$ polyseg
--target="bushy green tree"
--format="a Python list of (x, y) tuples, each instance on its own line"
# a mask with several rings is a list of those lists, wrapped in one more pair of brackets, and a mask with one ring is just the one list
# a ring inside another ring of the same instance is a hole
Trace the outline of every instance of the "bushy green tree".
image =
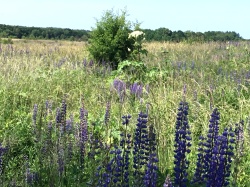
[(96, 28), (94, 28), (90, 34), (90, 38), (89, 40), (90, 44), (88, 50), (92, 58), (94, 58), (96, 62), (103, 63), (103, 60), (110, 65), (113, 69), (117, 69), (119, 62), (120, 62), (129, 58), (131, 50), (133, 50), (133, 42), (129, 40), (128, 36), (131, 31), (131, 22), (126, 20), (127, 15), (126, 11), (121, 11), (122, 14), (116, 13), (112, 10), (107, 10), (104, 14), (101, 19), (96, 21)]

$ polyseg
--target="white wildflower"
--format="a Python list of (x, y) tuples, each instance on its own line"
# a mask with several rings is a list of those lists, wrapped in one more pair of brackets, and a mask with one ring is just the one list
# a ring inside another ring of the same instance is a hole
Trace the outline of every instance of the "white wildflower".
[(128, 49), (129, 53), (131, 50), (129, 47)]
[(129, 34), (129, 38), (133, 38), (131, 37), (136, 38), (141, 35), (144, 35), (144, 32), (140, 31), (133, 31), (133, 32)]

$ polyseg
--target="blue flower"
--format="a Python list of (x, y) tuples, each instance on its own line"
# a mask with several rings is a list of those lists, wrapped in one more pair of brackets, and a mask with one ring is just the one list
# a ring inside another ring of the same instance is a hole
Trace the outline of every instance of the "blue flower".
[(191, 139), (190, 134), (191, 134), (187, 116), (189, 107), (187, 102), (180, 102), (180, 105), (178, 109), (176, 125), (175, 136), (175, 142), (174, 147), (175, 145), (174, 156), (175, 160), (174, 161), (174, 175), (175, 177), (174, 182), (175, 186), (181, 187), (185, 187), (187, 182), (187, 171), (189, 163), (186, 159), (186, 154), (190, 153)]
[(142, 181), (139, 180), (142, 179), (143, 175), (142, 171), (140, 170), (146, 165), (147, 161), (147, 157), (145, 155), (147, 144), (146, 146), (147, 137), (148, 139), (147, 124), (148, 120), (147, 119), (148, 115), (141, 112), (140, 112), (138, 116), (136, 128), (134, 134), (133, 153), (133, 159), (134, 177), (136, 181), (137, 182), (135, 183), (139, 185)]
[(170, 175), (168, 175), (165, 180), (164, 185), (163, 183), (163, 187), (173, 187), (171, 180), (169, 176)]
[(1, 142), (0, 145), (0, 177), (3, 171), (3, 157), (7, 150), (7, 148), (6, 147), (2, 147)]

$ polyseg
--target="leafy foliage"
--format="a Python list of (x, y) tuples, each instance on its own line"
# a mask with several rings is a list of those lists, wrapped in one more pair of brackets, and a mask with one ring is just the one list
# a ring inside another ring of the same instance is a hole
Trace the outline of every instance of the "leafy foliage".
[(128, 39), (128, 35), (130, 31), (131, 27), (131, 23), (126, 20), (126, 15), (127, 17), (126, 11), (122, 11), (121, 15), (115, 13), (111, 10), (105, 12), (103, 16), (96, 24), (96, 28), (94, 28), (90, 34), (90, 40), (89, 38), (90, 46), (87, 48), (90, 54), (96, 61), (100, 63), (104, 60), (104, 61), (108, 62), (112, 69), (116, 69), (118, 67), (118, 63), (128, 58), (130, 54), (128, 49), (132, 49), (133, 43)]

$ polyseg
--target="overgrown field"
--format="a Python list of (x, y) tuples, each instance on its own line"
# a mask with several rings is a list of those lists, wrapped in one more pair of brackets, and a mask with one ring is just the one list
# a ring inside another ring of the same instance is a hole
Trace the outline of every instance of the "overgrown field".
[[(175, 186), (184, 186), (185, 181), (178, 184), (175, 180), (179, 171), (177, 166), (178, 148), (177, 134), (179, 121), (185, 126), (188, 136), (184, 143), (190, 142), (190, 153), (184, 151), (185, 158), (180, 168), (186, 170), (187, 175), (179, 178), (187, 178), (187, 186), (206, 186), (206, 182), (198, 184), (193, 182), (197, 164), (197, 158), (200, 135), (209, 139), (209, 133), (218, 133), (223, 135), (231, 133), (234, 140), (230, 142), (233, 147), (232, 163), (228, 160), (224, 169), (226, 174), (230, 169), (230, 177), (224, 176), (225, 180), (230, 182), (230, 186), (250, 186), (249, 178), (250, 174), (250, 74), (250, 42), (204, 43), (147, 43), (145, 47), (148, 51), (148, 55), (143, 57), (143, 63), (125, 61), (117, 71), (111, 71), (105, 61), (101, 67), (96, 65), (89, 57), (86, 49), (87, 43), (75, 42), (15, 40), (13, 44), (0, 45), (0, 186), (104, 186), (109, 183), (110, 186), (154, 186), (153, 181), (157, 177), (157, 186), (162, 186), (168, 175)], [(218, 125), (218, 131), (210, 130), (213, 123)], [(231, 164), (229, 170), (226, 169), (227, 164)], [(223, 184), (209, 186), (227, 186)]]

